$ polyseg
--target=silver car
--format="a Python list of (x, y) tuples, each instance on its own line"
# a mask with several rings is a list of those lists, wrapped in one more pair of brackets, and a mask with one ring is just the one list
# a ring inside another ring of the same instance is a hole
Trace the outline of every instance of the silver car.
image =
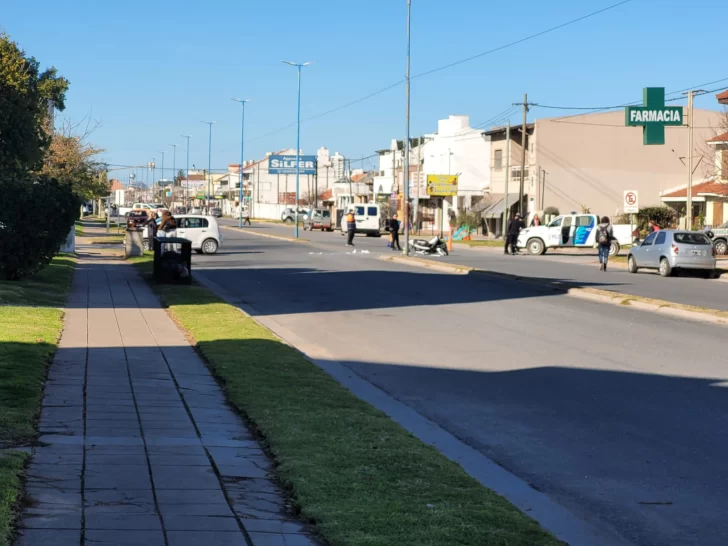
[(674, 270), (679, 269), (702, 270), (709, 279), (715, 275), (716, 262), (715, 249), (711, 240), (702, 232), (674, 230), (659, 230), (648, 235), (641, 244), (630, 249), (628, 256), (628, 269), (631, 273), (635, 273), (641, 268), (658, 270), (661, 276), (666, 277), (671, 275)]

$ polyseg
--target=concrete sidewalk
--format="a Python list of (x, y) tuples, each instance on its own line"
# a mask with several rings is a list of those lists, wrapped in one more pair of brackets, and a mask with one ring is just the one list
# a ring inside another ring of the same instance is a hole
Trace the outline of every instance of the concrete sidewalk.
[(40, 426), (41, 439), (28, 470), (27, 504), (19, 523), (17, 546), (200, 546), (311, 546), (316, 544), (287, 512), (286, 502), (269, 474), (271, 463), (236, 414), (227, 407), (222, 390), (133, 266), (100, 257), (81, 259), (75, 274), (60, 346), (52, 364), (44, 396)]

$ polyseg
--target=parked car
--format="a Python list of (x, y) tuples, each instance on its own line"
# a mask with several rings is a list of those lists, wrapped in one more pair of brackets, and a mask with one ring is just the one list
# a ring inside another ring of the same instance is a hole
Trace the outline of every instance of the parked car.
[(703, 232), (672, 230), (659, 230), (648, 235), (641, 244), (630, 249), (628, 256), (628, 269), (631, 273), (635, 273), (641, 268), (658, 270), (661, 276), (665, 277), (669, 276), (677, 269), (702, 270), (707, 278), (714, 278), (716, 266), (716, 250), (710, 238)]
[(210, 215), (216, 218), (220, 218), (223, 216), (222, 209), (218, 207), (212, 207), (210, 210)]
[(708, 237), (712, 239), (717, 255), (724, 255), (728, 253), (728, 221), (714, 228), (709, 229), (705, 232)]
[(356, 224), (356, 233), (371, 236), (380, 237), (381, 233), (380, 228), (382, 215), (379, 205), (370, 203), (360, 204), (348, 205), (341, 220), (341, 229), (342, 235), (347, 233), (347, 228), (346, 216), (349, 211), (353, 211), (355, 216)]
[(321, 231), (333, 231), (332, 220), (330, 211), (326, 209), (311, 209), (307, 214), (303, 222), (303, 229), (306, 230), (321, 229)]
[(147, 210), (134, 210), (127, 213), (126, 219), (127, 227), (131, 227), (133, 228), (143, 226), (147, 221), (149, 216)]
[[(223, 240), (222, 234), (216, 219), (211, 216), (195, 215), (190, 214), (186, 215), (175, 216), (177, 227), (175, 235), (178, 237), (187, 239), (192, 242), (192, 249), (199, 254), (215, 254), (222, 244)], [(151, 243), (148, 238), (148, 230), (145, 228), (144, 237), (144, 248), (148, 250), (152, 248)]]
[[(294, 223), (296, 216), (296, 212), (294, 208), (286, 208), (281, 215), (281, 221), (288, 223)], [(299, 208), (298, 211), (298, 216), (299, 220), (306, 220), (307, 216), (307, 211), (303, 209)]]

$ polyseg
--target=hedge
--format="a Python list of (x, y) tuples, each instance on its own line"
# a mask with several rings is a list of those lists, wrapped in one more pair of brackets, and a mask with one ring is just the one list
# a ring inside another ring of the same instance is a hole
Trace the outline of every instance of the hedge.
[(56, 180), (40, 176), (32, 181), (0, 180), (0, 278), (12, 280), (32, 274), (49, 263), (58, 252), (65, 241), (78, 216), (81, 200), (74, 194), (70, 185), (60, 183)]

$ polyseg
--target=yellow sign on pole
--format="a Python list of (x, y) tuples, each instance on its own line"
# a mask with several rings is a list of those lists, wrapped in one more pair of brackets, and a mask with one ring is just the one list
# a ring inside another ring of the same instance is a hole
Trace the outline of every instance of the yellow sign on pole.
[(456, 196), (458, 187), (458, 175), (427, 175), (427, 194), (430, 196), (441, 197)]

